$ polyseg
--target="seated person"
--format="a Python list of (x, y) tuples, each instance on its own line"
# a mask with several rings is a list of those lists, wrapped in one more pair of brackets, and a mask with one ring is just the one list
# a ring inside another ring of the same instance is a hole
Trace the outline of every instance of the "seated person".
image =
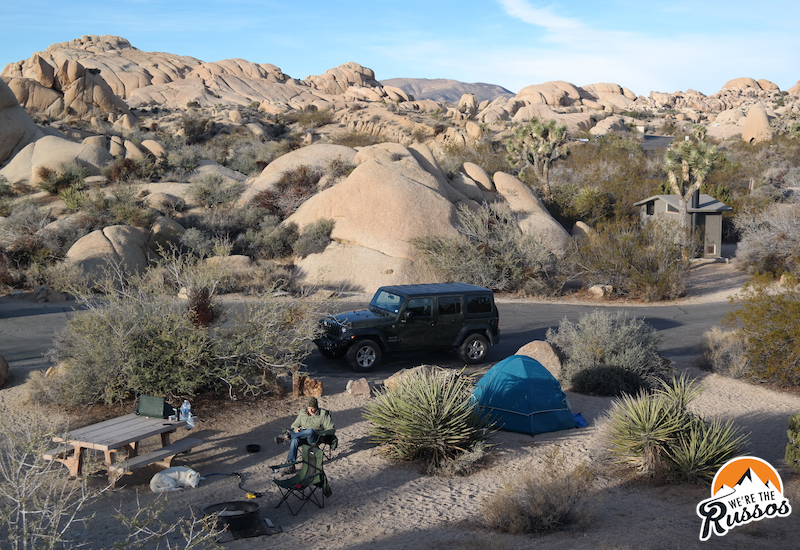
[[(298, 448), (302, 444), (314, 445), (319, 441), (320, 432), (336, 429), (329, 411), (318, 407), (318, 400), (314, 397), (309, 397), (305, 410), (301, 412), (291, 426), (291, 430), (286, 430), (282, 435), (275, 437), (275, 443), (281, 443), (290, 442), (289, 451), (287, 457), (287, 462), (292, 462), (296, 460)], [(297, 469), (292, 465), (287, 473), (294, 473)]]

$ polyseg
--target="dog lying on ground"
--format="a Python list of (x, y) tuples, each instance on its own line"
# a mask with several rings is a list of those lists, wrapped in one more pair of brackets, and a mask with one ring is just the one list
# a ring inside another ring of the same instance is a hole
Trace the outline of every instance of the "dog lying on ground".
[(151, 492), (158, 493), (176, 491), (180, 491), (187, 487), (196, 488), (204, 478), (196, 471), (184, 466), (172, 467), (156, 473), (152, 478), (150, 482)]

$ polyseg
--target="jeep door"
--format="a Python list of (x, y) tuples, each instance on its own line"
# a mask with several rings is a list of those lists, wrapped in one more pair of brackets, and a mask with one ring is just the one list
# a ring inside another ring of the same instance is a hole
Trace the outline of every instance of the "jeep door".
[(464, 319), (463, 301), (461, 295), (454, 296), (439, 296), (437, 299), (437, 319), (436, 317), (437, 341), (441, 347), (453, 346), (465, 324)]
[(413, 350), (437, 347), (436, 326), (434, 316), (433, 297), (413, 297), (408, 300), (397, 325), (397, 333), (398, 339), (395, 350)]

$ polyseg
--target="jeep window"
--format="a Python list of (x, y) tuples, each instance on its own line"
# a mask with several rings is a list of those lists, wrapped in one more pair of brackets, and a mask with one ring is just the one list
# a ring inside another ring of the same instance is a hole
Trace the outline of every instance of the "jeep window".
[(403, 299), (402, 297), (383, 290), (381, 290), (375, 295), (370, 303), (369, 309), (375, 313), (386, 315), (396, 315), (399, 311)]
[(406, 308), (406, 312), (412, 312), (415, 318), (424, 317), (432, 317), (432, 298), (411, 298)]
[(452, 315), (461, 314), (462, 310), (462, 302), (460, 296), (447, 296), (438, 298), (438, 315)]
[(492, 301), (490, 297), (485, 295), (479, 295), (477, 296), (470, 296), (467, 300), (467, 311), (469, 314), (486, 313), (492, 313)]

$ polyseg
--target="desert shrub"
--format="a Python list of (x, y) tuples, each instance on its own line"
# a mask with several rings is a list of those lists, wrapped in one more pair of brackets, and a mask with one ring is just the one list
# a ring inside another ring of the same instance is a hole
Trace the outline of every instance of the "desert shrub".
[(680, 245), (675, 239), (674, 227), (669, 223), (651, 222), (641, 227), (638, 222), (616, 221), (600, 225), (587, 238), (577, 241), (568, 261), (571, 271), (587, 286), (598, 285), (611, 285), (615, 294), (649, 301), (675, 299), (683, 295), (690, 265), (682, 258)]
[(357, 166), (350, 162), (343, 160), (340, 156), (331, 160), (327, 167), (326, 173), (332, 181), (349, 176)]
[[(14, 205), (9, 215), (0, 227), (0, 257), (4, 266), (6, 283), (17, 283), (29, 280), (33, 270), (49, 265), (59, 257), (59, 244), (53, 233), (41, 232), (42, 228), (52, 221), (48, 214), (31, 202), (21, 202)], [(34, 283), (39, 281), (28, 281)]]
[(734, 224), (740, 235), (735, 261), (737, 265), (746, 269), (750, 272), (770, 272), (778, 275), (786, 271), (800, 276), (800, 204), (773, 204), (763, 210), (747, 209), (739, 213), (734, 219)]
[(737, 336), (745, 341), (745, 356), (749, 365), (745, 373), (746, 378), (754, 381), (772, 383), (784, 386), (795, 386), (800, 384), (800, 287), (794, 285), (787, 288), (776, 288), (775, 285), (757, 281), (745, 285), (744, 289), (732, 299), (735, 308), (727, 313), (723, 323), (733, 328)]
[(170, 143), (169, 140), (164, 140), (166, 155), (160, 159), (160, 168), (164, 174), (164, 178), (168, 180), (181, 181), (185, 181), (186, 175), (194, 171), (197, 167), (201, 159), (199, 148), (195, 145), (188, 145), (183, 142), (174, 142)]
[(800, 473), (800, 411), (797, 414), (789, 417), (789, 421), (787, 434), (788, 440), (785, 451), (785, 459), (788, 465), (793, 468), (795, 472)]
[(59, 195), (68, 210), (72, 212), (78, 211), (83, 204), (84, 200), (84, 196), (81, 187), (74, 184), (60, 191)]
[(195, 227), (206, 235), (220, 237), (225, 236), (234, 241), (247, 230), (259, 228), (264, 220), (269, 214), (267, 210), (253, 206), (239, 207), (208, 209), (192, 213), (184, 217), (185, 227)]
[(206, 288), (212, 293), (223, 277), (220, 268), (185, 259), (174, 267), (162, 266), (162, 272), (170, 276), (165, 278), (127, 275), (120, 269), (111, 269), (105, 278), (93, 284), (99, 295), (87, 288), (75, 288), (72, 292), (84, 308), (68, 321), (64, 330), (57, 335), (49, 355), (60, 367), (54, 376), (47, 378), (41, 398), (48, 398), (61, 405), (85, 405), (100, 402), (115, 403), (134, 395), (194, 395), (205, 392), (224, 392), (232, 397), (247, 395), (258, 396), (274, 390), (276, 375), (298, 369), (304, 357), (309, 353), (308, 344), (312, 337), (320, 314), (312, 303), (283, 298), (265, 298), (238, 311), (224, 327), (213, 324), (208, 328), (196, 325), (194, 313), (176, 295), (176, 288)]
[(156, 218), (156, 212), (148, 207), (144, 203), (138, 196), (136, 188), (130, 185), (116, 185), (111, 187), (109, 194), (99, 190), (94, 190), (84, 194), (81, 212), (82, 225), (88, 230), (101, 228), (111, 225), (128, 225), (138, 227), (150, 227)]
[(364, 417), (373, 424), (370, 434), (372, 441), (379, 445), (379, 451), (395, 460), (422, 462), (430, 471), (434, 471), (478, 444), (487, 440), (493, 432), (487, 418), (480, 415), (472, 398), (473, 380), (468, 376), (438, 368), (420, 369), (404, 378), (397, 386), (379, 392), (376, 398), (366, 405)]
[(188, 189), (188, 193), (201, 205), (209, 208), (222, 207), (226, 207), (234, 203), (245, 190), (246, 186), (243, 182), (238, 182), (234, 181), (229, 183), (220, 175), (215, 173), (208, 173), (195, 177), (192, 181)]
[(194, 254), (203, 257), (211, 256), (213, 253), (213, 240), (207, 236), (200, 230), (196, 228), (189, 228), (180, 236), (180, 243)]
[(129, 182), (139, 177), (138, 171), (140, 166), (134, 159), (121, 156), (117, 156), (105, 167), (103, 168), (102, 173), (110, 182), (114, 183)]
[(84, 184), (84, 179), (88, 176), (89, 172), (87, 168), (76, 163), (70, 163), (62, 164), (59, 170), (54, 170), (44, 167), (37, 168), (37, 176), (40, 178), (39, 187), (52, 195), (56, 195), (65, 189), (71, 186), (82, 188)]
[(297, 225), (293, 223), (282, 224), (276, 216), (266, 216), (257, 229), (250, 229), (238, 237), (237, 245), (250, 255), (257, 258), (266, 259), (283, 258), (291, 255), (295, 245), (299, 238)]
[[(60, 434), (53, 427), (46, 424), (41, 413), (35, 412), (32, 420), (21, 423), (4, 421), (0, 427), (0, 535), (4, 548), (19, 550), (38, 548), (69, 548), (76, 547), (85, 541), (85, 526), (90, 518), (81, 512), (89, 503), (99, 496), (102, 491), (92, 487), (86, 475), (66, 484), (63, 466), (56, 461), (44, 459), (43, 456), (52, 445), (51, 438)], [(4, 410), (3, 417), (9, 419), (10, 413)]]
[(608, 415), (604, 441), (612, 460), (617, 463), (632, 467), (643, 475), (678, 481), (710, 481), (721, 466), (740, 452), (746, 441), (746, 436), (729, 421), (714, 420), (707, 422), (687, 409), (692, 400), (701, 392), (685, 375), (664, 383), (651, 394), (624, 395), (613, 402)]
[(715, 326), (703, 334), (702, 349), (703, 353), (700, 361), (700, 366), (712, 372), (736, 378), (741, 378), (745, 376), (749, 368), (749, 362), (746, 352), (746, 342), (741, 334), (731, 331), (727, 331)]
[(306, 130), (321, 127), (334, 122), (335, 118), (333, 109), (327, 109), (319, 110), (316, 107), (308, 109), (288, 111), (282, 115), (282, 122), (285, 124), (296, 124)]
[(230, 168), (246, 175), (251, 176), (257, 175), (271, 162), (283, 153), (283, 151), (279, 143), (272, 141), (263, 141), (257, 138), (251, 138), (238, 141), (231, 146), (227, 161), (225, 165)]
[(503, 291), (521, 291), (532, 294), (547, 294), (555, 287), (558, 273), (558, 260), (544, 243), (534, 237), (523, 233), (513, 215), (508, 209), (484, 204), (477, 210), (462, 206), (458, 208), (458, 238), (431, 237), (416, 239), (413, 243), (437, 278), (446, 281), (460, 281)]
[(596, 474), (584, 463), (573, 466), (566, 465), (566, 458), (557, 446), (545, 455), (543, 465), (535, 471), (530, 471), (515, 477), (513, 481), (505, 485), (496, 493), (484, 498), (481, 504), (480, 511), (484, 524), (491, 529), (512, 533), (540, 533), (566, 529), (586, 523), (591, 516), (587, 498), (591, 493)]
[(593, 227), (601, 223), (614, 219), (614, 198), (607, 192), (603, 191), (596, 185), (581, 186), (570, 184), (564, 184), (555, 188), (551, 197), (545, 204), (550, 214), (566, 227), (571, 227), (579, 220)]
[(253, 197), (252, 204), (265, 209), (278, 216), (282, 221), (296, 211), (302, 203), (318, 191), (317, 185), (324, 174), (321, 170), (306, 165), (302, 165), (294, 169), (283, 172), (280, 178), (272, 188), (263, 190)]
[[(125, 538), (114, 544), (113, 548), (117, 550), (133, 548), (154, 548), (158, 550), (162, 542), (170, 540), (175, 541), (175, 548), (181, 548), (196, 550), (220, 550), (224, 548), (216, 542), (223, 533), (217, 526), (217, 514), (204, 517), (197, 517), (192, 509), (189, 517), (180, 517), (175, 521), (165, 522), (164, 517), (168, 502), (168, 498), (157, 498), (146, 505), (142, 505), (137, 501), (136, 513), (130, 514), (118, 510), (114, 517), (127, 531)], [(168, 542), (166, 546), (168, 550), (174, 547)]]
[(577, 392), (604, 395), (616, 395), (642, 387), (649, 388), (657, 387), (662, 379), (671, 374), (672, 369), (664, 363), (658, 354), (660, 338), (656, 330), (642, 319), (630, 319), (625, 312), (612, 313), (597, 309), (581, 316), (576, 324), (566, 319), (562, 320), (557, 330), (549, 329), (546, 336), (547, 341), (558, 348), (566, 357), (562, 378)]
[(481, 166), (489, 175), (499, 171), (510, 172), (511, 168), (506, 158), (506, 151), (502, 144), (488, 141), (479, 141), (468, 144), (446, 144), (439, 150), (436, 159), (443, 170), (449, 174), (456, 174), (466, 161)]
[(182, 115), (181, 122), (183, 133), (187, 140), (187, 143), (193, 143), (198, 141), (202, 138), (210, 123), (210, 119), (201, 117), (196, 112), (189, 112)]
[(334, 132), (329, 136), (329, 141), (333, 144), (346, 146), (351, 148), (364, 147), (377, 144), (385, 141), (378, 136), (352, 130), (348, 130), (344, 131)]
[(12, 205), (12, 199), (15, 194), (12, 186), (8, 184), (7, 180), (4, 176), (0, 176), (0, 217), (6, 217), (10, 214)]
[(633, 203), (656, 193), (659, 185), (665, 178), (661, 159), (647, 156), (643, 150), (639, 140), (620, 136), (612, 133), (598, 138), (594, 137), (587, 143), (571, 142), (570, 154), (552, 167), (550, 175), (553, 198), (546, 205), (552, 214), (563, 224), (569, 228), (579, 218), (572, 205), (575, 195), (590, 184), (597, 194), (610, 202), (610, 217), (614, 219), (634, 219), (637, 213)]
[(330, 236), (335, 224), (334, 220), (330, 219), (321, 219), (309, 224), (308, 224), (293, 245), (293, 253), (299, 257), (303, 258), (311, 254), (323, 252), (332, 240)]

